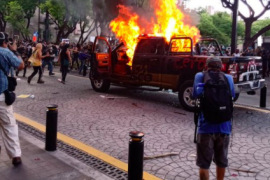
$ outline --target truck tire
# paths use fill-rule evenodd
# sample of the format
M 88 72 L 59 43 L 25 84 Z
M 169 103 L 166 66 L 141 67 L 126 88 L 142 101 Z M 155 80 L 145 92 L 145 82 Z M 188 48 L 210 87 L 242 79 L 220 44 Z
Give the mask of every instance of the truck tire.
M 238 99 L 240 95 L 240 93 L 236 93 L 234 98 L 233 100 L 235 103 Z
M 180 86 L 178 94 L 178 98 L 181 106 L 186 110 L 191 112 L 194 111 L 195 107 L 195 100 L 192 99 L 193 82 L 192 80 L 189 80 L 185 82 Z
M 98 92 L 107 92 L 109 90 L 110 86 L 111 85 L 110 80 L 106 79 L 93 79 L 91 76 L 91 72 L 90 70 L 89 78 L 91 82 L 91 85 L 94 90 Z

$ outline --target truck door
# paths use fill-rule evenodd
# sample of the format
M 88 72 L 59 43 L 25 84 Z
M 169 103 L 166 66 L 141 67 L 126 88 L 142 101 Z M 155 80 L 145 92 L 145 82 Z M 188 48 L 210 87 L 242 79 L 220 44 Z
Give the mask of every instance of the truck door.
M 162 66 L 162 86 L 168 88 L 173 89 L 177 89 L 178 84 L 179 80 L 184 80 L 182 81 L 190 80 L 187 78 L 194 78 L 193 75 L 195 73 L 192 67 L 194 66 L 195 67 L 194 63 L 193 50 L 193 42 L 191 38 L 187 37 L 179 37 L 175 36 L 177 37 L 172 38 L 170 43 L 167 47 L 166 49 L 167 53 L 166 59 L 163 61 Z
M 135 55 L 134 55 L 132 68 L 134 75 L 135 79 L 133 79 L 137 81 L 141 84 L 148 85 L 154 85 L 156 86 L 161 84 L 161 64 L 162 56 L 164 53 L 163 41 L 165 41 L 161 38 L 146 38 L 140 40 L 135 51 Z
M 92 58 L 93 62 L 92 67 L 93 65 L 95 70 L 96 70 L 98 78 L 103 78 L 101 79 L 108 78 L 109 78 L 111 70 L 111 48 L 106 38 L 102 37 L 96 37 L 94 43 L 92 51 L 93 59 Z

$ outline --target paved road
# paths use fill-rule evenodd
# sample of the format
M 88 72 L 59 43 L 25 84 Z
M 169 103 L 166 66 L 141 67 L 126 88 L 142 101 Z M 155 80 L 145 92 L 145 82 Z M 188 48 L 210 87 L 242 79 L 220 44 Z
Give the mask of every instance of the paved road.
M 245 104 L 253 106 L 255 106 L 259 107 L 260 99 L 260 90 L 257 90 L 255 95 L 247 95 L 246 93 L 242 93 L 239 98 L 237 102 L 238 103 Z M 268 76 L 266 79 L 267 86 L 268 84 L 267 93 L 267 103 L 266 105 L 269 110 L 270 108 L 270 79 Z
M 123 161 L 127 162 L 128 142 L 129 138 L 128 133 L 133 130 L 141 131 L 145 133 L 145 156 L 161 155 L 168 153 L 176 153 L 179 155 L 149 160 L 144 161 L 144 169 L 149 172 L 163 179 L 169 180 L 198 179 L 198 169 L 195 165 L 195 146 L 193 142 L 193 135 L 194 129 L 193 118 L 193 114 L 180 109 L 177 96 L 163 92 L 140 92 L 112 86 L 110 90 L 107 94 L 98 93 L 92 90 L 89 80 L 85 78 L 81 78 L 68 75 L 66 85 L 61 84 L 56 81 L 60 74 L 55 77 L 48 77 L 46 72 L 44 77 L 45 85 L 36 84 L 36 79 L 34 78 L 31 85 L 27 84 L 26 79 L 22 79 L 19 83 L 17 94 L 34 94 L 35 98 L 18 99 L 15 105 L 15 111 L 40 123 L 45 124 L 45 117 L 46 105 L 54 103 L 59 105 L 59 131 L 71 137 L 81 141 L 115 157 Z M 229 168 L 226 173 L 227 179 L 270 179 L 270 113 L 236 108 L 235 113 L 234 137 L 229 154 Z M 211 179 L 214 179 L 215 167 L 211 166 Z

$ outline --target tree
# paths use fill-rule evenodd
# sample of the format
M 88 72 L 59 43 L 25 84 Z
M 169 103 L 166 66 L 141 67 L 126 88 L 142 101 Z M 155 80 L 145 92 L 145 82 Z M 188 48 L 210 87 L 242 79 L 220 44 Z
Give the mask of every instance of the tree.
M 239 16 L 243 19 L 245 26 L 244 44 L 243 45 L 244 49 L 252 45 L 252 44 L 258 37 L 264 33 L 265 33 L 270 30 L 270 23 L 269 23 L 260 29 L 253 35 L 252 34 L 252 25 L 260 18 L 264 15 L 266 11 L 270 10 L 270 1 L 268 0 L 257 0 L 259 4 L 260 3 L 262 5 L 263 9 L 258 15 L 255 15 L 255 12 L 253 8 L 247 1 L 248 0 L 241 0 L 241 2 L 245 5 L 246 5 L 249 10 L 249 16 L 244 16 L 242 12 L 240 10 L 239 12 Z M 234 4 L 232 1 L 233 0 L 221 0 L 223 7 L 231 9 L 233 11 L 235 5 Z
M 28 29 L 30 25 L 30 21 L 31 19 L 34 15 L 36 8 L 38 5 L 38 0 L 18 0 L 17 2 L 19 3 L 22 8 L 22 9 L 24 13 L 24 17 L 27 21 L 26 25 L 26 29 Z
M 56 39 L 56 43 L 60 43 L 61 38 L 67 38 L 76 28 L 76 26 L 79 21 L 78 11 L 80 10 L 75 7 L 79 4 L 84 3 L 79 0 L 64 0 L 60 1 L 54 0 L 47 0 L 46 2 L 41 4 L 40 7 L 43 13 L 44 12 L 48 11 L 49 12 L 50 18 L 57 26 L 58 27 L 58 31 Z
M 8 3 L 11 1 L 9 0 L 0 0 L 0 31 L 3 31 L 4 32 L 6 28 L 7 21 L 6 21 L 5 17 L 7 13 L 7 9 Z
M 5 16 L 5 20 L 10 23 L 14 30 L 18 31 L 22 36 L 25 40 L 26 36 L 28 36 L 29 32 L 27 28 L 25 26 L 25 21 L 24 16 L 23 9 L 17 1 L 12 1 L 8 3 L 7 8 L 7 15 Z
M 200 16 L 200 20 L 198 25 L 196 26 L 199 28 L 200 32 L 203 37 L 211 37 L 217 39 L 219 43 L 223 44 L 224 45 L 229 45 L 231 40 L 231 28 L 227 28 L 231 26 L 232 22 L 231 16 L 228 13 L 224 12 L 220 12 L 213 15 L 208 14 L 206 10 L 202 9 L 200 9 L 198 13 Z M 243 25 L 239 21 L 238 26 L 238 37 L 243 37 L 244 31 Z
M 93 31 L 95 30 L 97 26 L 95 21 L 94 21 L 92 17 L 93 15 L 93 7 L 91 1 L 87 1 L 79 7 L 80 11 L 78 12 L 79 14 L 79 20 L 80 32 L 80 36 L 78 42 L 80 44 L 84 44 L 85 42 Z M 87 34 L 85 37 L 84 34 Z
M 117 17 L 118 13 L 118 8 L 116 7 L 120 4 L 123 4 L 123 0 L 112 0 L 108 1 L 104 0 L 92 0 L 93 12 L 93 18 L 95 22 L 95 25 L 100 27 L 101 33 L 100 31 L 100 36 L 109 36 L 110 33 L 109 26 L 110 21 Z

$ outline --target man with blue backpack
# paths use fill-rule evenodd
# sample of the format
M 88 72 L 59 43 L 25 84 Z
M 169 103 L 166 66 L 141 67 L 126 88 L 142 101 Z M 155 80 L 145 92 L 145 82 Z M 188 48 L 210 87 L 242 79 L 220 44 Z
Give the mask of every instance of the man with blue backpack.
M 209 168 L 213 159 L 216 166 L 217 180 L 223 180 L 225 175 L 225 170 L 228 165 L 228 157 L 227 159 L 230 136 L 232 130 L 233 108 L 233 97 L 235 96 L 233 79 L 232 76 L 225 74 L 221 72 L 222 62 L 220 58 L 214 56 L 207 59 L 206 64 L 206 71 L 197 73 L 195 77 L 193 89 L 193 99 L 194 97 L 200 106 L 196 108 L 195 115 L 195 124 L 198 129 L 196 127 L 195 133 L 199 132 L 195 139 L 197 146 L 197 158 L 196 163 L 200 168 L 199 175 L 201 180 L 209 180 Z

